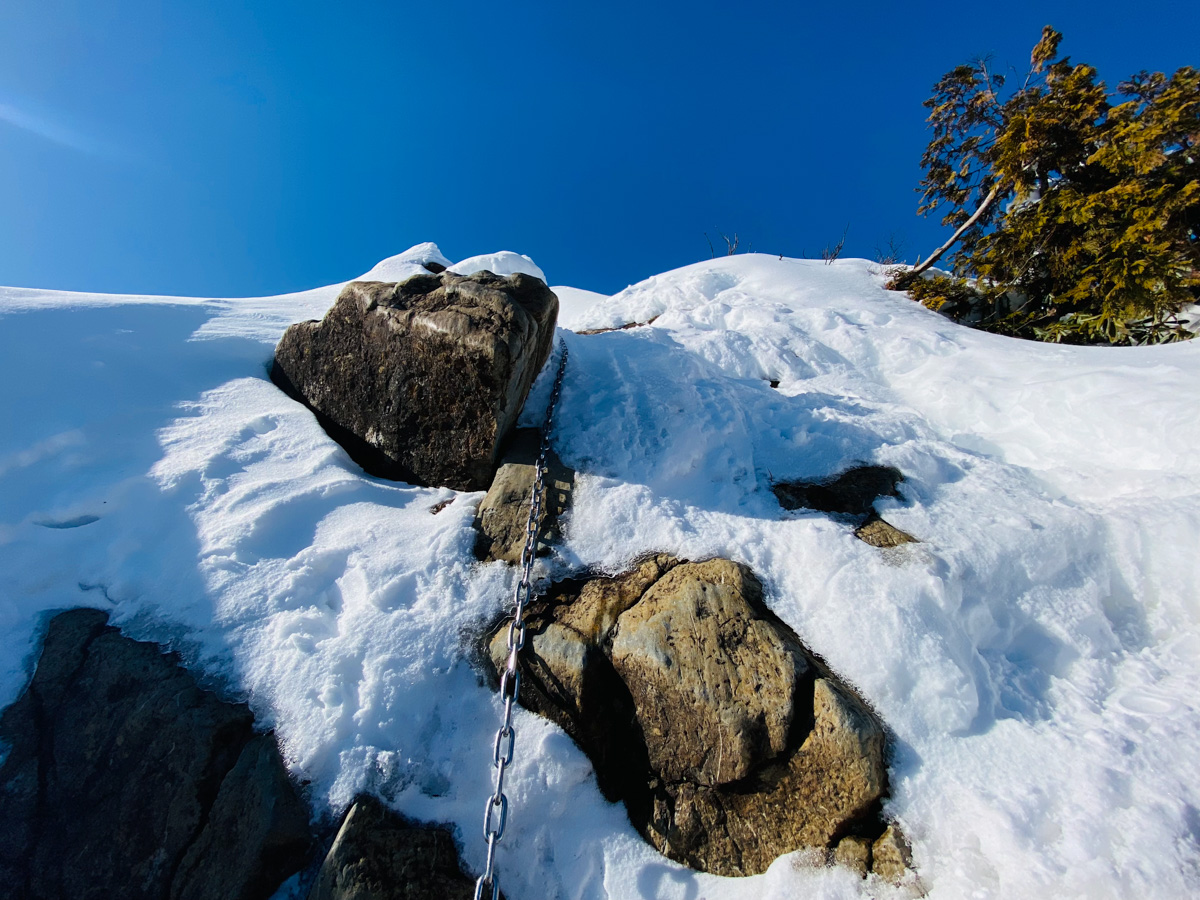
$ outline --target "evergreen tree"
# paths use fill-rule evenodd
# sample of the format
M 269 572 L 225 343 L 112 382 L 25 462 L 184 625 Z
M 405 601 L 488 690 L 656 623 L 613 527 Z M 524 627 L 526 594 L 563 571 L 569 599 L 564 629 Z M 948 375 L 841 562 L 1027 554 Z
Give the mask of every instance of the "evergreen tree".
M 1062 36 L 1047 25 L 1033 51 L 1029 73 L 1019 87 L 1010 90 L 1003 75 L 990 71 L 986 60 L 956 68 L 941 78 L 927 103 L 933 136 L 923 156 L 922 213 L 945 207 L 943 224 L 957 228 L 950 240 L 921 265 L 893 280 L 927 305 L 961 318 L 972 315 L 989 329 L 1055 341 L 1140 343 L 1189 337 L 1175 318 L 1182 308 L 1200 298 L 1200 100 L 1200 72 L 1185 66 L 1171 76 L 1141 72 L 1110 94 L 1093 67 L 1057 55 Z M 918 277 L 955 243 L 955 279 Z

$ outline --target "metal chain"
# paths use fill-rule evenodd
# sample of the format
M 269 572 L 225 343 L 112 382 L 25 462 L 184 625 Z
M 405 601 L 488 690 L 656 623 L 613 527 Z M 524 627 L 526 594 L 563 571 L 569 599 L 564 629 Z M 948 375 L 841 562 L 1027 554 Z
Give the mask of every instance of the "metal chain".
M 499 900 L 499 883 L 494 864 L 496 848 L 505 831 L 509 808 L 508 799 L 503 790 L 506 770 L 513 760 L 515 732 L 512 723 L 513 706 L 519 701 L 520 676 L 518 666 L 519 654 L 525 643 L 527 626 L 524 616 L 526 606 L 532 598 L 531 575 L 536 552 L 542 505 L 542 494 L 554 414 L 561 389 L 568 353 L 565 344 L 561 344 L 562 353 L 542 427 L 540 451 L 537 458 L 524 546 L 520 558 L 521 574 L 514 592 L 514 609 L 507 636 L 508 657 L 500 682 L 500 695 L 504 703 L 501 727 L 497 731 L 493 742 L 492 759 L 495 772 L 494 790 L 486 803 L 483 826 L 487 849 L 485 868 L 475 885 L 474 900 L 484 900 L 485 886 L 491 886 L 491 900 Z

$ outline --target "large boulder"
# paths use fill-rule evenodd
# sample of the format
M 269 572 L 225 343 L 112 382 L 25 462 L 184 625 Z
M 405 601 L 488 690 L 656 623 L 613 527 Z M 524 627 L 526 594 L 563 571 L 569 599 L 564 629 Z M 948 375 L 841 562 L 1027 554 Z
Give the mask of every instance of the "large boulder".
M 322 865 L 307 900 L 470 900 L 474 894 L 475 880 L 463 872 L 451 830 L 447 827 L 414 822 L 391 811 L 375 798 L 363 794 L 352 804 Z
M 23 695 L 0 716 L 0 739 L 8 748 L 0 773 L 0 896 L 11 898 L 129 898 L 135 900 L 258 900 L 271 896 L 285 877 L 303 866 L 310 846 L 309 813 L 287 775 L 273 737 L 253 732 L 253 716 L 244 704 L 227 703 L 201 688 L 171 653 L 121 635 L 100 611 L 80 608 L 51 619 L 35 674 Z
M 399 283 L 350 282 L 323 319 L 290 326 L 277 347 L 270 377 L 287 393 L 313 410 L 324 428 L 370 474 L 418 484 L 448 486 L 462 491 L 488 488 L 503 441 L 515 424 L 530 387 L 551 352 L 559 301 L 541 279 L 520 273 L 505 278 L 485 271 L 463 276 L 447 272 L 417 275 Z
M 885 830 L 879 807 L 887 789 L 884 729 L 871 709 L 804 647 L 796 635 L 763 603 L 761 584 L 747 567 L 721 558 L 693 564 L 657 554 L 619 577 L 563 581 L 529 605 L 529 635 L 521 660 L 520 703 L 558 722 L 592 758 L 601 789 L 610 800 L 624 800 L 634 826 L 661 852 L 692 867 L 722 876 L 762 873 L 779 855 L 808 847 L 830 852 L 848 835 L 858 835 L 866 847 Z M 506 657 L 504 626 L 492 634 L 487 651 L 497 671 Z

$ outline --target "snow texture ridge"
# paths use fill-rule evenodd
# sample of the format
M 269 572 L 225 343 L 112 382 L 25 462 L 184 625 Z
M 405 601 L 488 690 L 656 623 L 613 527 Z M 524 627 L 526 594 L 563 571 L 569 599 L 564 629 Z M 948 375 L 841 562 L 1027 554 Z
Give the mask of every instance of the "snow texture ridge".
M 570 352 L 554 443 L 559 457 L 579 473 L 561 544 L 542 574 L 592 567 L 615 572 L 648 550 L 694 559 L 721 555 L 749 565 L 764 583 L 766 603 L 882 714 L 897 745 L 886 812 L 913 842 L 914 862 L 930 897 L 1189 897 L 1200 890 L 1200 716 L 1195 699 L 1200 667 L 1200 482 L 1195 460 L 1200 343 L 1138 348 L 1082 348 L 1033 344 L 965 329 L 882 287 L 884 276 L 864 260 L 824 263 L 745 254 L 669 271 L 612 296 L 568 293 L 560 333 Z M 372 790 L 406 816 L 455 823 L 467 866 L 481 868 L 480 810 L 488 793 L 496 700 L 469 662 L 471 642 L 508 602 L 514 575 L 503 563 L 474 563 L 472 517 L 482 495 L 385 482 L 364 475 L 304 410 L 266 380 L 274 344 L 290 322 L 322 316 L 341 285 L 286 296 L 237 300 L 120 297 L 0 288 L 0 360 L 7 387 L 0 402 L 0 704 L 11 704 L 27 679 L 37 638 L 51 611 L 85 604 L 105 609 L 128 635 L 169 643 L 230 695 L 245 696 L 323 808 L 341 811 L 358 790 Z M 850 871 L 783 856 L 762 876 L 732 880 L 690 872 L 656 854 L 600 795 L 588 760 L 555 725 L 519 711 L 516 761 L 509 774 L 513 809 L 498 865 L 508 895 L 589 898 L 851 898 L 907 895 Z M 822 478 L 862 463 L 897 467 L 907 478 L 878 511 L 922 542 L 880 552 L 826 514 L 781 511 L 770 482 Z M 367 277 L 395 280 L 447 259 L 429 243 L 379 264 Z M 522 425 L 540 425 L 556 355 L 529 396 Z M 507 253 L 468 259 L 453 269 L 536 265 Z M 653 321 L 652 325 L 586 336 L 574 332 Z

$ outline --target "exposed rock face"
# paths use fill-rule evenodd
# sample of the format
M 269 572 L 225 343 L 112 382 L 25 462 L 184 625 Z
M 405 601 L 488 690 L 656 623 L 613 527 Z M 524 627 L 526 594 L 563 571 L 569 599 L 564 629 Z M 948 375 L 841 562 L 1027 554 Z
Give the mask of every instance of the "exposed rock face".
M 859 517 L 869 516 L 874 510 L 874 504 L 881 497 L 899 497 L 897 487 L 903 480 L 902 474 L 896 468 L 870 465 L 852 468 L 830 479 L 816 482 L 782 482 L 774 485 L 773 490 L 783 508 L 791 510 L 805 508 L 835 514 Z
M 859 836 L 852 835 L 844 838 L 837 844 L 833 856 L 834 863 L 852 869 L 862 877 L 866 877 L 870 868 L 872 841 Z
M 876 516 L 871 518 L 855 530 L 855 536 L 861 540 L 873 546 L 883 549 L 889 549 L 909 543 L 918 543 L 917 539 L 880 518 Z
M 540 450 L 540 432 L 535 429 L 517 429 L 477 514 L 475 556 L 484 561 L 502 560 L 514 564 L 518 563 L 525 543 L 530 501 L 535 475 L 535 462 Z M 560 519 L 569 504 L 574 482 L 574 472 L 563 464 L 551 450 L 547 455 L 540 517 L 536 523 L 539 543 L 553 540 Z
M 758 614 L 762 607 L 759 586 L 746 570 L 724 559 L 677 566 L 655 583 L 636 604 L 620 617 L 618 631 L 612 642 L 611 657 L 614 667 L 631 692 L 653 769 L 668 782 L 687 781 L 712 787 L 739 780 L 786 749 L 795 709 L 797 688 L 809 668 L 798 644 L 787 640 L 775 624 Z
M 473 897 L 475 880 L 461 871 L 457 850 L 449 828 L 416 823 L 395 814 L 374 798 L 366 795 L 358 797 L 347 813 L 337 836 L 323 863 L 308 900 L 469 900 Z
M 781 482 L 773 485 L 773 490 L 784 510 L 811 509 L 856 520 L 854 535 L 866 543 L 882 549 L 890 549 L 906 543 L 918 543 L 917 539 L 884 521 L 873 508 L 880 497 L 899 497 L 898 486 L 904 479 L 900 471 L 892 467 L 874 466 L 859 466 L 848 470 L 832 478 L 814 482 Z
M 861 833 L 872 839 L 885 829 L 877 810 L 886 789 L 884 731 L 873 713 L 804 648 L 795 634 L 763 604 L 760 583 L 746 567 L 724 559 L 690 564 L 661 554 L 647 559 L 622 577 L 563 582 L 529 607 L 530 631 L 522 658 L 521 703 L 558 722 L 593 759 L 600 787 L 610 799 L 624 799 L 632 822 L 654 846 L 674 860 L 718 875 L 760 874 L 778 855 L 802 848 L 831 848 L 844 834 Z M 506 658 L 504 627 L 492 636 L 488 654 L 498 669 Z
M 418 275 L 400 283 L 351 282 L 322 320 L 291 325 L 277 347 L 271 377 L 282 389 L 314 410 L 323 426 L 368 473 L 414 483 L 477 491 L 490 485 L 501 443 L 514 425 L 533 381 L 550 354 L 558 308 L 557 298 L 540 279 L 520 273 L 506 278 L 487 272 L 461 276 L 448 272 Z
M 872 849 L 873 871 L 885 880 L 898 884 L 905 879 L 911 867 L 911 852 L 906 840 L 895 826 L 889 826 L 874 843 Z
M 310 843 L 308 811 L 288 778 L 273 738 L 253 733 L 251 712 L 199 688 L 192 677 L 156 645 L 132 641 L 107 624 L 104 612 L 82 609 L 60 614 L 51 621 L 36 672 L 25 693 L 0 716 L 0 739 L 11 748 L 0 771 L 0 895 L 9 898 L 171 898 L 175 900 L 246 900 L 269 897 L 285 877 L 302 865 Z

